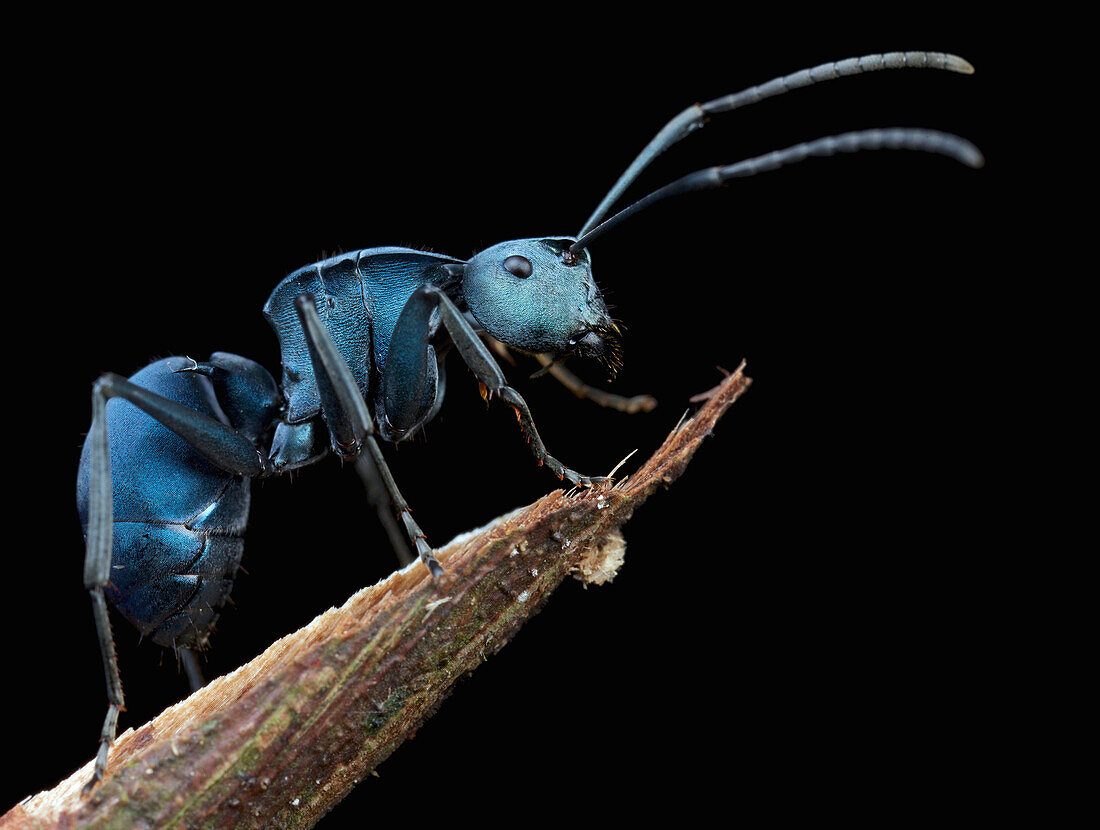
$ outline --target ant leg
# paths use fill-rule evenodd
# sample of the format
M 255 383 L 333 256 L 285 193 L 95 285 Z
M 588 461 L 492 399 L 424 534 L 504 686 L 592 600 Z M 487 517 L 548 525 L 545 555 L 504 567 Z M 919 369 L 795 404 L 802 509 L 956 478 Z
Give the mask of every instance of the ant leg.
M 410 423 L 410 414 L 416 411 L 425 381 L 429 323 L 433 310 L 439 309 L 442 321 L 456 348 L 464 361 L 490 394 L 497 394 L 514 409 L 523 432 L 539 465 L 545 464 L 558 478 L 567 480 L 574 485 L 590 486 L 604 480 L 603 477 L 586 477 L 565 466 L 548 453 L 539 435 L 525 400 L 516 390 L 506 384 L 505 377 L 486 346 L 464 316 L 442 290 L 428 283 L 416 290 L 404 306 L 392 335 L 383 378 L 383 388 L 387 414 L 397 431 L 406 431 L 416 424 Z
M 261 477 L 273 472 L 270 464 L 249 440 L 224 423 L 149 390 L 113 373 L 105 373 L 95 383 L 94 394 L 102 395 L 104 400 L 117 397 L 128 401 L 174 432 L 220 469 L 240 476 Z
M 317 382 L 322 409 L 336 453 L 345 458 L 358 457 L 365 448 L 421 560 L 435 577 L 440 576 L 443 570 L 426 540 L 426 536 L 412 517 L 411 510 L 401 494 L 375 440 L 373 422 L 365 401 L 347 364 L 317 312 L 314 297 L 307 293 L 298 295 L 295 304 L 303 330 Z
M 629 398 L 597 388 L 588 385 L 551 355 L 542 353 L 533 355 L 543 368 L 530 377 L 534 378 L 549 373 L 578 398 L 590 400 L 600 406 L 629 414 L 652 411 L 657 405 L 657 400 L 651 395 L 638 395 Z M 481 337 L 495 355 L 514 367 L 516 363 L 507 345 L 486 333 L 482 333 Z
M 179 656 L 183 664 L 192 692 L 197 691 L 205 685 L 205 681 L 196 651 L 189 648 L 178 648 Z
M 179 435 L 214 464 L 237 475 L 258 476 L 271 472 L 268 463 L 248 440 L 223 423 L 157 394 L 115 374 L 106 373 L 93 384 L 87 528 L 83 583 L 90 594 L 106 679 L 109 708 L 102 730 L 92 778 L 83 789 L 88 793 L 103 777 L 110 747 L 115 737 L 119 712 L 125 708 L 121 682 L 104 591 L 110 581 L 113 546 L 113 490 L 106 413 L 107 401 L 115 396 L 127 400 Z
M 366 490 L 368 500 L 375 509 L 389 539 L 392 548 L 401 566 L 411 564 L 415 559 L 401 530 L 396 523 L 390 508 L 390 501 L 383 478 L 369 453 L 360 456 L 355 463 L 356 470 Z
M 500 359 L 512 366 L 516 366 L 517 363 L 511 352 L 509 347 L 504 343 L 485 332 L 481 332 L 481 337 L 495 355 Z
M 550 355 L 540 354 L 534 356 L 544 368 L 540 371 L 547 371 L 578 398 L 590 400 L 600 406 L 613 409 L 628 414 L 652 411 L 657 405 L 657 400 L 649 395 L 639 395 L 628 398 L 597 388 L 589 386 L 562 364 L 554 361 Z
M 97 633 L 105 672 L 109 707 L 101 732 L 92 779 L 84 786 L 84 792 L 89 792 L 102 778 L 105 770 L 109 748 L 115 737 L 119 712 L 125 708 L 121 681 L 103 588 L 109 583 L 113 542 L 113 498 L 106 418 L 106 394 L 98 381 L 93 388 L 90 465 L 90 481 L 87 535 L 84 569 L 84 584 L 91 597 Z

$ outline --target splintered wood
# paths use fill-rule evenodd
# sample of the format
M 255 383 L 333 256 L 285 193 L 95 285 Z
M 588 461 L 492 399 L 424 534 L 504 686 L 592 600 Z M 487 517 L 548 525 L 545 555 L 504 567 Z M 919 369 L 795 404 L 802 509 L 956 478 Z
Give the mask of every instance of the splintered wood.
M 112 747 L 105 778 L 90 795 L 81 790 L 92 774 L 92 760 L 51 790 L 29 797 L 0 817 L 0 830 L 35 827 L 134 826 L 312 826 L 433 713 L 455 682 L 503 646 L 567 575 L 598 585 L 611 579 L 622 564 L 625 545 L 619 528 L 655 489 L 675 481 L 719 418 L 750 384 L 741 367 L 708 394 L 706 405 L 692 418 L 681 422 L 647 463 L 629 477 L 588 490 L 552 493 L 450 543 L 436 554 L 447 573 L 434 581 L 418 562 L 353 595 L 343 606 L 326 611 L 302 629 L 277 641 L 251 662 L 209 684 L 138 729 L 124 732 Z

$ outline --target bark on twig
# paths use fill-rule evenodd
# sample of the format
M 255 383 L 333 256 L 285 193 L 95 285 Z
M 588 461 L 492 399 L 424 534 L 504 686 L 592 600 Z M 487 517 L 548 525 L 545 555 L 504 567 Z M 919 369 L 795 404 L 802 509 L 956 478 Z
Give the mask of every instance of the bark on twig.
M 621 550 L 619 528 L 657 487 L 674 482 L 723 412 L 750 385 L 742 366 L 713 391 L 697 416 L 680 424 L 639 471 L 615 485 L 577 493 L 555 492 L 453 542 L 437 554 L 447 573 L 433 581 L 420 563 L 406 567 L 278 641 L 251 662 L 218 679 L 138 729 L 125 732 L 114 744 L 104 781 L 88 796 L 80 792 L 92 771 L 91 761 L 53 789 L 28 798 L 0 818 L 0 829 L 84 826 L 311 827 L 433 713 L 455 682 L 503 646 L 569 573 L 599 583 L 615 570 Z

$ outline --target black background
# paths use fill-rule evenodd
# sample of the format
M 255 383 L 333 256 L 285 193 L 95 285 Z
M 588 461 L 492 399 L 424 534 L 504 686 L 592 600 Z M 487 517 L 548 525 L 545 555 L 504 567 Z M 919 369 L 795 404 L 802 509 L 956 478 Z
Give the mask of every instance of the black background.
M 284 273 L 337 251 L 380 245 L 421 246 L 462 258 L 505 238 L 574 233 L 625 165 L 661 125 L 684 107 L 817 63 L 891 49 L 928 48 L 966 55 L 979 73 L 884 72 L 800 91 L 718 119 L 656 161 L 630 193 L 638 196 L 684 173 L 850 129 L 896 125 L 940 128 L 973 139 L 990 158 L 982 172 L 918 153 L 876 153 L 814 161 L 653 208 L 593 246 L 594 272 L 627 332 L 624 369 L 611 389 L 658 396 L 655 413 L 625 417 L 576 400 L 550 378 L 527 380 L 532 361 L 506 371 L 527 399 L 550 451 L 581 472 L 600 475 L 637 447 L 628 471 L 659 444 L 697 394 L 746 357 L 754 386 L 728 413 L 680 483 L 653 498 L 626 526 L 627 564 L 610 587 L 565 585 L 505 649 L 460 685 L 435 716 L 321 825 L 392 819 L 414 794 L 428 821 L 446 821 L 448 810 L 487 810 L 503 822 L 529 811 L 550 818 L 618 812 L 624 804 L 690 819 L 721 809 L 732 815 L 911 814 L 968 790 L 986 705 L 980 644 L 987 635 L 975 601 L 983 562 L 966 525 L 988 439 L 975 409 L 993 353 L 987 330 L 999 302 L 986 260 L 999 164 L 989 113 L 998 72 L 976 18 L 930 11 L 927 20 L 867 18 L 823 24 L 782 14 L 729 22 L 685 10 L 645 24 L 584 25 L 566 15 L 430 34 L 371 21 L 331 20 L 323 34 L 268 41 L 260 31 L 183 37 L 167 25 L 143 40 L 90 43 L 41 129 L 42 185 L 25 218 L 49 228 L 26 298 L 47 325 L 35 359 L 51 369 L 28 378 L 36 419 L 23 433 L 21 490 L 7 500 L 26 530 L 3 620 L 19 682 L 3 686 L 21 763 L 4 778 L 0 808 L 53 784 L 92 756 L 106 704 L 90 605 L 80 582 L 82 545 L 73 499 L 76 464 L 88 420 L 90 384 L 102 370 L 130 374 L 155 357 L 233 350 L 278 371 L 278 346 L 259 309 Z M 294 477 L 255 484 L 244 568 L 205 661 L 209 677 L 227 672 L 392 568 L 391 554 L 354 473 L 329 460 Z M 422 441 L 384 451 L 422 526 L 436 545 L 546 492 L 557 483 L 533 464 L 506 407 L 484 408 L 474 378 L 452 358 L 447 404 Z M 127 704 L 121 728 L 138 726 L 187 692 L 174 660 L 118 620 L 115 627 Z

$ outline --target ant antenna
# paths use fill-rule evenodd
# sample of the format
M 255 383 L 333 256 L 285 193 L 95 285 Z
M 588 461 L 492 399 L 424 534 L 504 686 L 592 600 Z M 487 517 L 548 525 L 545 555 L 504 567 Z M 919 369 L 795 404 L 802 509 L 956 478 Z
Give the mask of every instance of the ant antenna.
M 875 54 L 823 64 L 773 79 L 763 84 L 701 104 L 694 104 L 669 121 L 656 135 L 623 173 L 578 233 L 577 237 L 583 237 L 602 220 L 611 207 L 649 164 L 660 154 L 695 130 L 703 127 L 711 115 L 729 111 L 815 83 L 884 69 L 921 68 L 940 69 L 965 74 L 973 74 L 974 68 L 967 60 L 953 54 L 917 51 Z M 581 250 L 575 244 L 571 250 Z
M 569 248 L 575 253 L 585 249 L 592 241 L 637 213 L 666 198 L 689 192 L 717 188 L 734 178 L 751 176 L 801 161 L 811 156 L 828 157 L 839 153 L 884 149 L 904 149 L 942 154 L 973 168 L 979 168 L 985 163 L 982 154 L 971 142 L 953 135 L 935 130 L 908 128 L 862 130 L 821 138 L 745 160 L 728 166 L 716 166 L 691 173 L 645 196 L 578 238 Z

